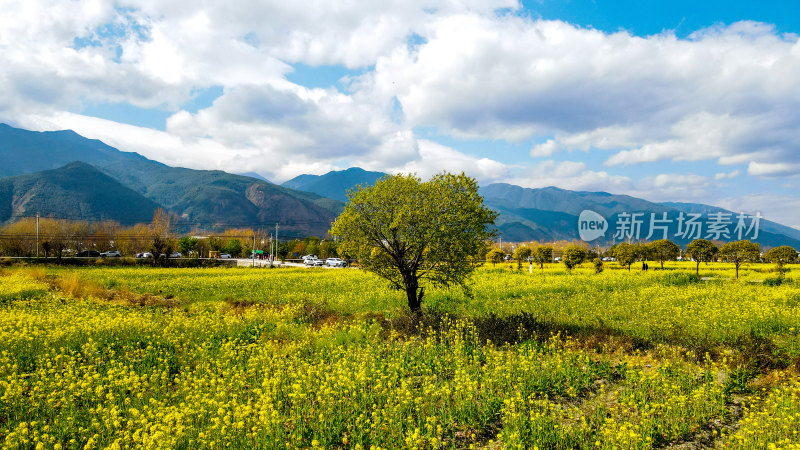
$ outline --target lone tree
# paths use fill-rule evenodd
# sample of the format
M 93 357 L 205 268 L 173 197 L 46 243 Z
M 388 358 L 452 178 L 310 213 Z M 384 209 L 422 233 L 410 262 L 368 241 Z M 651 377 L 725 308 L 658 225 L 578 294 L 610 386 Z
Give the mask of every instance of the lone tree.
M 497 263 L 501 263 L 504 261 L 505 253 L 502 249 L 496 248 L 492 248 L 487 252 L 486 257 L 487 261 L 492 262 L 494 268 Z
M 719 250 L 713 242 L 705 239 L 697 239 L 687 245 L 686 252 L 696 263 L 696 275 L 699 276 L 699 266 L 701 262 L 712 262 Z
M 552 261 L 553 255 L 553 251 L 552 247 L 544 246 L 540 246 L 535 249 L 532 253 L 532 258 L 535 263 L 539 265 L 540 268 L 543 272 L 543 265 Z
M 483 199 L 479 194 L 476 180 L 463 174 L 457 175 L 442 172 L 424 183 L 416 175 L 389 175 L 379 180 L 372 186 L 359 186 L 348 193 L 348 204 L 333 224 L 330 234 L 340 238 L 339 252 L 358 259 L 362 268 L 388 280 L 393 288 L 406 291 L 409 309 L 415 313 L 420 311 L 426 283 L 443 286 L 458 285 L 466 288 L 466 280 L 475 268 L 469 261 L 494 234 L 490 227 L 498 215 L 483 205 Z
M 604 267 L 603 261 L 599 258 L 594 258 L 592 262 L 596 274 L 599 274 L 603 271 Z
M 675 261 L 680 254 L 680 248 L 678 245 L 667 239 L 660 239 L 649 244 L 651 251 L 651 255 L 660 262 L 661 269 L 664 269 L 664 261 Z
M 637 257 L 637 247 L 628 243 L 624 242 L 617 245 L 613 250 L 612 254 L 617 260 L 621 266 L 626 267 L 630 272 L 631 265 L 636 261 Z
M 519 245 L 514 249 L 513 256 L 517 263 L 517 269 L 519 270 L 523 261 L 527 259 L 531 256 L 531 250 L 528 246 L 524 245 Z
M 586 250 L 581 247 L 572 245 L 565 248 L 563 252 L 562 257 L 564 263 L 568 270 L 572 270 L 576 266 L 582 263 L 586 258 L 587 254 Z
M 736 277 L 738 280 L 738 274 L 741 264 L 745 262 L 752 262 L 760 260 L 760 254 L 759 245 L 748 240 L 739 240 L 741 241 L 730 242 L 723 245 L 719 251 L 719 256 L 729 262 L 734 263 L 736 271 Z
M 765 259 L 776 264 L 780 279 L 783 278 L 785 270 L 783 265 L 796 262 L 798 257 L 798 252 L 789 246 L 781 246 L 769 250 L 764 256 Z

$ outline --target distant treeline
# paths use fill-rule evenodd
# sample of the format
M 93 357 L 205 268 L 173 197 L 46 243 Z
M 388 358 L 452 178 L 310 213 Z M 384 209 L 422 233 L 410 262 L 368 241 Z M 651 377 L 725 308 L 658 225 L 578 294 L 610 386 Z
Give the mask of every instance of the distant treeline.
M 185 234 L 177 234 L 174 229 L 176 217 L 159 208 L 155 213 L 151 223 L 123 226 L 114 221 L 81 221 L 43 217 L 38 219 L 38 234 L 36 218 L 26 218 L 0 227 L 0 255 L 12 257 L 28 257 L 59 258 L 72 256 L 84 250 L 94 250 L 101 252 L 116 250 L 124 256 L 134 256 L 140 253 L 149 252 L 156 255 L 180 252 L 183 257 L 207 258 L 215 252 L 229 254 L 233 257 L 250 256 L 254 253 L 266 256 L 277 246 L 276 256 L 281 259 L 293 258 L 308 254 L 316 254 L 323 258 L 337 255 L 335 242 L 313 237 L 275 242 L 272 230 L 241 228 L 231 228 L 219 233 L 210 234 L 199 229 Z

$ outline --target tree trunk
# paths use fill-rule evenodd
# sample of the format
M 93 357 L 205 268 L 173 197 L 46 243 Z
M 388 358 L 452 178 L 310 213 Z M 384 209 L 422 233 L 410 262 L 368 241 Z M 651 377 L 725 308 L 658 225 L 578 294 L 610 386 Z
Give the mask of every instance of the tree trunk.
M 699 259 L 696 263 L 696 274 L 699 278 L 699 266 L 700 264 Z
M 736 279 L 738 279 L 738 273 L 739 267 L 739 263 L 736 263 L 735 265 L 736 275 Z
M 406 292 L 408 301 L 408 305 L 412 313 L 419 313 L 421 310 L 421 303 L 424 291 L 424 288 L 419 290 L 418 294 L 416 284 L 413 286 L 406 286 Z
M 424 293 L 424 289 L 419 289 L 418 280 L 415 273 L 403 274 L 406 293 L 409 307 L 412 313 L 419 313 L 421 310 L 421 303 Z

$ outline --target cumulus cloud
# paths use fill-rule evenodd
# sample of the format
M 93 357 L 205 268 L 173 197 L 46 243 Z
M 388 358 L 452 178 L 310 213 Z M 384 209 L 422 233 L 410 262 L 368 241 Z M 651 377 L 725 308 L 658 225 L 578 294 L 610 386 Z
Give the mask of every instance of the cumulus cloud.
M 539 188 L 553 186 L 574 190 L 628 192 L 633 188 L 633 182 L 629 177 L 614 175 L 604 171 L 593 171 L 584 162 L 546 160 L 536 164 L 529 168 L 520 171 L 513 177 L 508 178 L 506 182 L 529 188 Z
M 665 173 L 633 179 L 626 176 L 614 175 L 604 171 L 594 171 L 583 162 L 546 160 L 523 170 L 516 170 L 515 175 L 504 181 L 509 183 L 531 188 L 554 186 L 572 190 L 585 191 L 602 191 L 617 194 L 625 194 L 657 202 L 664 201 L 679 201 L 706 202 L 711 198 L 710 193 L 717 187 L 709 177 L 695 174 L 685 174 Z
M 794 82 L 800 70 L 800 43 L 795 35 L 778 35 L 770 25 L 746 22 L 706 30 L 682 40 L 669 33 L 642 38 L 623 32 L 609 34 L 556 21 L 537 21 L 515 16 L 491 17 L 463 14 L 443 18 L 427 29 L 425 46 L 400 49 L 380 59 L 367 79 L 373 89 L 398 96 L 409 123 L 434 127 L 457 136 L 518 141 L 551 136 L 531 149 L 532 157 L 547 157 L 564 150 L 616 150 L 606 163 L 610 166 L 662 161 L 717 159 L 720 164 L 796 159 L 800 139 L 794 131 L 800 123 L 800 85 Z
M 715 174 L 714 179 L 717 180 L 722 180 L 727 179 L 734 178 L 740 175 L 741 172 L 738 170 L 732 170 L 734 171 L 726 172 L 728 173 L 723 172 Z
M 442 171 L 447 171 L 456 173 L 463 172 L 470 176 L 474 177 L 481 183 L 486 184 L 507 178 L 510 174 L 510 167 L 497 161 L 487 158 L 480 158 L 468 155 L 446 146 L 427 140 L 419 140 L 418 145 L 420 158 L 401 166 L 389 170 L 394 173 L 415 173 L 424 179 L 428 178 Z
M 191 167 L 260 172 L 279 182 L 301 173 L 319 173 L 355 164 L 372 170 L 415 171 L 426 177 L 441 170 L 463 170 L 485 182 L 502 180 L 532 187 L 554 185 L 571 189 L 604 190 L 666 200 L 689 199 L 712 193 L 717 185 L 735 177 L 785 178 L 800 174 L 800 83 L 800 41 L 796 35 L 780 35 L 768 24 L 744 22 L 702 30 L 683 40 L 670 33 L 641 37 L 624 32 L 608 33 L 559 21 L 535 20 L 513 12 L 521 6 L 515 0 L 441 0 L 325 2 L 201 2 L 188 9 L 181 0 L 127 0 L 117 4 L 103 1 L 9 0 L 0 19 L 0 119 L 36 129 L 72 128 L 83 134 L 170 164 Z M 90 103 L 102 102 L 161 108 L 170 112 L 164 133 L 74 114 Z M 414 131 L 422 128 L 462 139 L 503 140 L 525 146 L 534 160 L 511 163 L 488 150 L 478 157 L 421 138 Z M 339 88 L 317 89 L 294 84 L 286 78 L 296 64 L 337 65 L 360 70 Z M 664 166 L 633 176 L 628 167 L 675 161 L 713 160 L 722 167 L 698 175 Z M 184 106 L 196 91 L 221 85 L 223 94 L 211 105 L 196 111 Z M 603 167 L 575 161 L 556 161 L 560 152 L 602 152 Z
M 744 212 L 750 214 L 754 214 L 759 211 L 765 219 L 783 224 L 800 230 L 800 220 L 795 212 L 800 210 L 800 198 L 788 195 L 756 193 L 740 196 L 723 198 L 715 202 L 717 206 L 736 212 Z
M 747 172 L 751 175 L 766 177 L 795 176 L 800 173 L 800 164 L 796 163 L 762 163 L 751 161 L 748 166 Z

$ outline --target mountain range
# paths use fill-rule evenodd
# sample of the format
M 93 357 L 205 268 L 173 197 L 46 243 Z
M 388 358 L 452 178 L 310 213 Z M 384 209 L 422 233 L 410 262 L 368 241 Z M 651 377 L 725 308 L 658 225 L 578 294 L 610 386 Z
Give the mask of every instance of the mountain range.
M 650 214 L 655 214 L 657 219 L 666 218 L 672 222 L 662 224 L 666 229 L 666 237 L 684 246 L 696 237 L 696 233 L 686 234 L 679 232 L 678 218 L 682 215 L 687 221 L 691 214 L 700 214 L 698 221 L 702 238 L 706 238 L 715 213 L 720 213 L 731 221 L 728 228 L 729 238 L 720 235 L 721 240 L 736 240 L 737 213 L 713 206 L 701 204 L 671 202 L 657 203 L 626 195 L 617 195 L 604 192 L 573 191 L 552 187 L 532 189 L 503 183 L 495 183 L 481 187 L 480 192 L 487 206 L 499 213 L 496 225 L 501 237 L 509 241 L 546 241 L 579 239 L 578 220 L 582 211 L 591 210 L 604 217 L 609 227 L 605 237 L 593 242 L 603 245 L 613 244 L 623 239 L 613 239 L 619 220 L 625 220 L 625 214 L 641 214 L 641 239 L 649 234 Z M 335 198 L 346 198 L 345 191 L 357 185 L 370 184 L 386 174 L 378 172 L 368 172 L 356 167 L 341 171 L 333 171 L 323 175 L 302 175 L 283 184 L 308 191 L 324 197 Z M 800 247 L 800 231 L 762 218 L 759 222 L 757 242 L 766 247 L 785 245 Z M 650 241 L 664 236 L 664 231 L 656 228 Z M 752 230 L 749 235 L 743 232 L 742 238 L 753 238 Z M 747 219 L 745 224 L 750 225 L 752 219 Z
M 51 189 L 33 189 L 27 193 L 27 207 L 6 213 L 9 219 L 23 214 L 73 219 L 93 220 L 99 217 L 116 220 L 124 225 L 151 221 L 153 208 L 141 206 L 154 204 L 178 215 L 178 230 L 200 229 L 214 231 L 239 227 L 270 228 L 279 222 L 282 235 L 286 237 L 315 235 L 323 237 L 343 206 L 340 202 L 310 193 L 285 188 L 260 179 L 218 171 L 171 167 L 134 153 L 120 151 L 99 141 L 85 138 L 72 131 L 34 132 L 0 124 L 0 175 L 13 176 L 27 174 L 26 185 L 41 186 L 32 180 L 68 173 L 75 184 L 70 192 L 62 182 L 60 193 L 78 196 L 76 189 L 83 189 L 85 198 L 102 189 L 119 192 L 138 195 L 136 201 L 129 197 L 113 206 L 99 201 L 89 213 L 71 203 L 56 202 L 49 199 Z M 12 205 L 22 197 L 5 188 L 0 204 Z M 96 169 L 79 174 L 69 164 L 79 161 Z M 23 181 L 14 177 L 0 179 L 8 185 L 20 186 Z M 118 185 L 111 189 L 105 185 L 111 177 Z
M 279 223 L 282 237 L 324 236 L 347 200 L 347 191 L 359 185 L 370 185 L 387 174 L 354 168 L 317 175 L 300 175 L 280 185 L 271 183 L 255 172 L 236 175 L 220 171 L 171 167 L 132 152 L 121 151 L 100 141 L 85 138 L 72 131 L 34 132 L 0 124 L 0 191 L 0 223 L 36 215 L 87 220 L 115 220 L 125 225 L 150 221 L 156 208 L 163 208 L 177 215 L 179 231 L 197 230 L 216 231 L 237 227 L 270 228 Z M 676 202 L 656 203 L 630 196 L 598 192 L 571 191 L 552 187 L 533 189 L 496 182 L 480 188 L 486 205 L 499 213 L 496 225 L 502 238 L 509 241 L 546 241 L 579 239 L 578 219 L 582 211 L 590 209 L 606 219 L 609 230 L 595 243 L 613 244 L 615 227 L 631 213 L 641 213 L 643 238 L 647 235 L 650 216 L 670 219 L 660 230 L 656 228 L 653 239 L 660 238 L 663 231 L 671 239 L 685 246 L 694 236 L 681 235 L 679 219 L 696 213 L 704 238 L 716 213 L 727 214 L 734 240 L 737 214 L 709 205 Z M 800 247 L 800 230 L 761 219 L 757 241 L 766 247 L 781 245 Z

